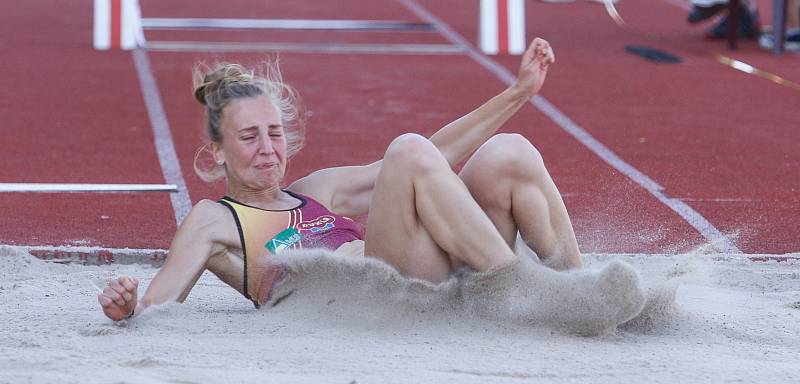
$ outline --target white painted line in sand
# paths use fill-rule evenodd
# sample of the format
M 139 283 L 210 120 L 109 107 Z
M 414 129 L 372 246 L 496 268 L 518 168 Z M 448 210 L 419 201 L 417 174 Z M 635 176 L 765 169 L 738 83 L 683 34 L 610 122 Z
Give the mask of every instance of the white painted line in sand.
M 55 183 L 0 183 L 0 192 L 172 192 L 177 191 L 176 185 L 170 184 L 77 184 Z
M 153 131 L 156 148 L 160 165 L 166 182 L 177 186 L 177 192 L 169 194 L 175 216 L 176 224 L 180 224 L 191 208 L 191 202 L 174 145 L 156 81 L 152 71 L 146 51 L 139 49 L 131 50 L 145 104 Z
M 541 96 L 537 95 L 531 99 L 531 103 L 599 157 L 642 187 L 664 204 L 673 210 L 699 232 L 702 236 L 716 245 L 719 250 L 728 253 L 743 253 L 712 224 L 698 212 L 680 200 L 666 195 L 660 185 L 643 173 L 622 159 L 610 149 L 598 141 L 594 137 Z M 396 0 L 421 19 L 436 26 L 446 39 L 456 45 L 463 47 L 467 55 L 495 75 L 507 85 L 511 85 L 516 79 L 514 75 L 503 66 L 481 53 L 468 41 L 452 29 L 443 21 L 418 4 L 415 0 Z
M 166 41 L 149 41 L 142 45 L 144 49 L 151 51 L 190 52 L 273 52 L 277 51 L 284 52 L 315 53 L 360 54 L 386 54 L 443 55 L 464 54 L 462 47 L 446 44 L 358 44 L 336 43 L 283 43 L 261 42 L 220 42 Z

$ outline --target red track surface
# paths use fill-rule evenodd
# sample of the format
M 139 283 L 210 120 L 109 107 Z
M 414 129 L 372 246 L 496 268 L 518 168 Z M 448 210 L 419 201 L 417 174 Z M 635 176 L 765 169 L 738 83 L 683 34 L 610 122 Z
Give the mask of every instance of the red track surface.
M 719 52 L 800 83 L 799 56 L 774 57 L 746 40 L 737 52 L 724 51 L 724 43 L 702 40 L 702 30 L 686 26 L 684 10 L 662 1 L 624 0 L 617 5 L 629 26 L 619 29 L 595 3 L 553 4 L 529 1 L 527 5 L 527 37 L 543 36 L 555 47 L 557 58 L 542 95 L 616 154 L 663 186 L 668 196 L 682 199 L 725 233 L 735 233 L 734 243 L 747 254 L 800 252 L 800 163 L 796 150 L 800 137 L 797 127 L 800 92 L 726 67 L 713 58 Z M 0 182 L 131 183 L 164 183 L 131 53 L 91 49 L 91 1 L 56 3 L 39 0 L 5 10 L 0 20 L 4 96 L 0 108 L 3 125 Z M 365 163 L 378 157 L 392 138 L 408 130 L 427 134 L 474 108 L 504 87 L 496 77 L 464 55 L 381 55 L 281 53 L 285 78 L 300 91 L 308 112 L 307 147 L 292 161 L 288 181 L 321 167 Z M 673 211 L 583 146 L 530 104 L 502 130 L 523 133 L 541 150 L 570 210 L 581 248 L 588 252 L 681 252 L 705 242 L 701 235 Z M 166 248 L 175 229 L 174 214 L 167 194 L 4 194 L 0 208 L 0 243 L 26 245 L 89 245 L 111 247 Z M 196 61 L 230 60 L 256 64 L 268 54 L 225 54 L 149 52 L 149 56 L 192 202 L 222 195 L 223 184 L 205 184 L 191 172 L 194 152 L 201 145 L 203 112 L 191 96 L 191 69 Z M 141 1 L 144 17 L 192 17 L 420 20 L 396 1 L 270 2 L 153 1 Z M 375 43 L 449 43 L 440 34 L 428 32 L 229 32 L 147 31 L 148 40 Z M 473 43 L 477 36 L 477 1 L 427 0 L 418 2 Z M 625 44 L 652 46 L 683 57 L 680 65 L 657 65 L 624 52 Z M 514 72 L 519 58 L 500 55 L 496 60 Z

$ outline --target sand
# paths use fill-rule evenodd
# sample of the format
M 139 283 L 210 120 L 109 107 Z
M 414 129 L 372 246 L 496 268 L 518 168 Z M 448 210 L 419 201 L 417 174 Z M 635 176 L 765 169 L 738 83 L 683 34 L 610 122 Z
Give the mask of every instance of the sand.
M 81 266 L 43 262 L 13 247 L 0 248 L 0 383 L 139 383 L 280 382 L 285 383 L 540 382 L 645 383 L 800 382 L 800 265 L 797 261 L 753 263 L 739 255 L 701 254 L 663 256 L 641 255 L 586 255 L 587 270 L 577 275 L 595 276 L 614 259 L 632 265 L 648 298 L 644 313 L 601 336 L 584 337 L 543 317 L 528 322 L 502 316 L 486 316 L 485 307 L 463 298 L 463 284 L 450 281 L 451 288 L 433 287 L 417 282 L 399 281 L 384 269 L 376 280 L 374 273 L 384 267 L 373 265 L 342 268 L 308 286 L 299 277 L 281 288 L 291 295 L 274 307 L 258 310 L 211 274 L 204 274 L 185 303 L 154 307 L 133 320 L 115 323 L 103 317 L 96 300 L 97 288 L 112 276 L 131 275 L 140 279 L 142 293 L 157 269 L 140 265 Z M 310 275 L 327 271 L 307 263 L 303 270 Z M 505 301 L 500 314 L 518 307 L 513 302 Z M 345 271 L 361 268 L 360 275 Z M 559 297 L 551 291 L 545 297 Z

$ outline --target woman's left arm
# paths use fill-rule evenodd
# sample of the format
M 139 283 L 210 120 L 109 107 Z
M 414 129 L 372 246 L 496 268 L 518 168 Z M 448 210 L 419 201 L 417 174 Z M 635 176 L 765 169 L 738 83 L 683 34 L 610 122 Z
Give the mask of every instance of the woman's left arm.
M 546 77 L 548 66 L 555 61 L 554 53 L 548 42 L 537 37 L 530 45 L 524 54 L 520 66 L 517 79 L 513 85 L 475 110 L 438 130 L 430 139 L 443 154 L 450 164 L 454 165 L 462 160 L 486 141 L 532 97 L 540 91 Z

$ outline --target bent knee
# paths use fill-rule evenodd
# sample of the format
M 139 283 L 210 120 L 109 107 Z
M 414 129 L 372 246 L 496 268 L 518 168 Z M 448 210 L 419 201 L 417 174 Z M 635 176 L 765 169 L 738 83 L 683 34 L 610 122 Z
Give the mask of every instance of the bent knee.
M 395 138 L 386 150 L 384 157 L 384 162 L 393 166 L 399 166 L 417 171 L 449 169 L 449 166 L 445 158 L 432 142 L 423 136 L 412 133 L 406 133 Z
M 421 135 L 414 133 L 405 133 L 395 138 L 389 145 L 386 152 L 388 154 L 406 154 L 412 152 L 424 152 L 432 149 L 436 150 L 435 146 L 431 143 L 429 139 Z
M 483 174 L 499 177 L 526 178 L 539 176 L 546 172 L 542 156 L 535 146 L 526 138 L 519 134 L 499 134 L 492 137 L 480 147 L 471 160 L 477 163 Z

